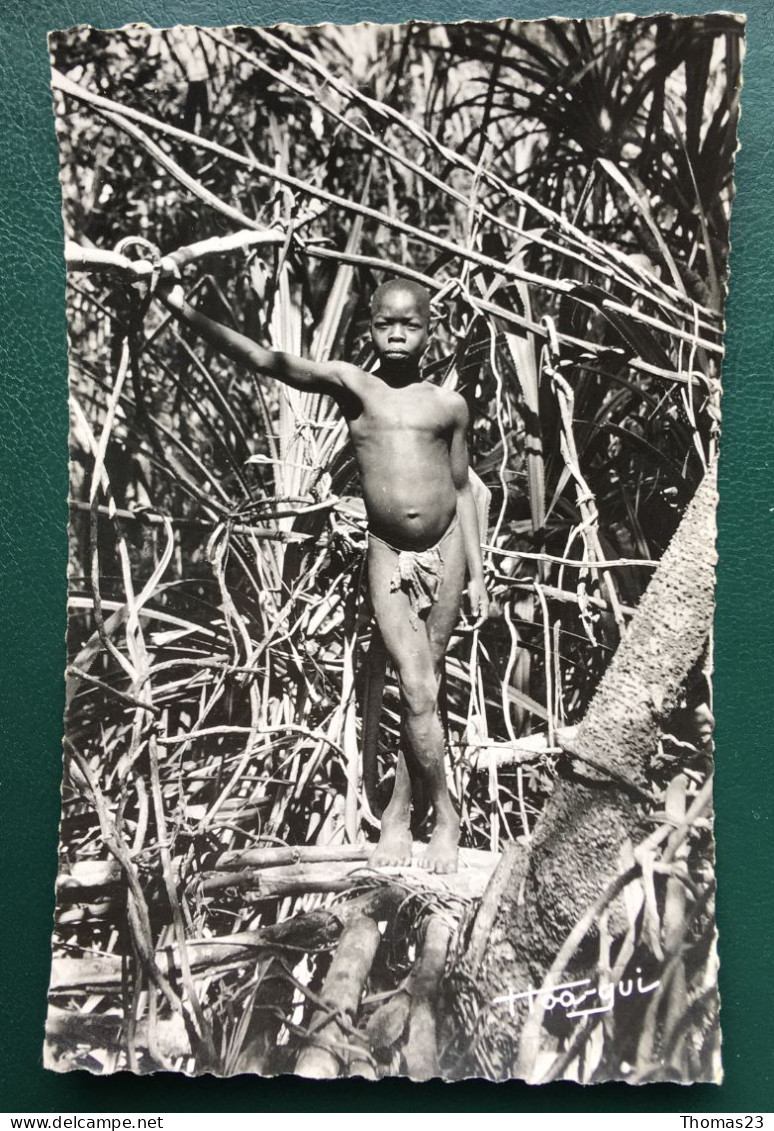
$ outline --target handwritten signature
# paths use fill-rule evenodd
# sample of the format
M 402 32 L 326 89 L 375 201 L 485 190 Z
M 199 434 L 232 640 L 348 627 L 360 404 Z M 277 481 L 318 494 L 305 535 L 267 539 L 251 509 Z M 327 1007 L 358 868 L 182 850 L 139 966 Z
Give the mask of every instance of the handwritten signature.
M 532 985 L 528 990 L 516 993 L 512 989 L 506 994 L 492 999 L 492 1004 L 509 1004 L 511 1016 L 515 1016 L 515 1002 L 528 999 L 530 1014 L 534 1009 L 537 1001 L 547 1013 L 558 1007 L 564 1011 L 568 1019 L 610 1012 L 614 1007 L 616 999 L 631 997 L 635 992 L 638 996 L 650 994 L 661 984 L 659 979 L 647 985 L 643 983 L 641 968 L 637 967 L 636 982 L 630 978 L 611 983 L 593 984 L 590 978 L 564 983 L 548 988 L 535 989 Z M 596 997 L 601 1004 L 584 1006 L 584 1002 Z

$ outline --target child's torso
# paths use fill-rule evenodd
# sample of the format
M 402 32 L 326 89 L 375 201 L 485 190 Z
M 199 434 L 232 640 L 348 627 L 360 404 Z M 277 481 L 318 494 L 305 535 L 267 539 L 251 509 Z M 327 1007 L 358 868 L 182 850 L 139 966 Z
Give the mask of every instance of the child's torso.
M 394 390 L 381 382 L 372 385 L 369 381 L 367 395 L 360 396 L 362 411 L 348 422 L 360 474 L 362 490 L 371 531 L 400 548 L 421 549 L 434 544 L 447 531 L 456 510 L 456 492 L 452 477 L 450 451 L 454 421 L 448 398 L 436 387 L 418 384 Z

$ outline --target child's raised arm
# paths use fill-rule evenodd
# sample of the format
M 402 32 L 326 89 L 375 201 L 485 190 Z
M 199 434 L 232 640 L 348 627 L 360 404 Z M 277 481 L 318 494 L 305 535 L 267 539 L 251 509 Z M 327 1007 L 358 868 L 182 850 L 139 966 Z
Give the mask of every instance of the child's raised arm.
M 353 375 L 348 372 L 357 368 L 340 362 L 318 363 L 283 352 L 266 349 L 249 337 L 231 329 L 203 315 L 186 302 L 182 286 L 175 282 L 171 287 L 161 284 L 157 295 L 170 312 L 181 321 L 192 327 L 200 336 L 231 360 L 256 370 L 296 389 L 328 394 L 334 396 L 345 388 L 351 388 Z

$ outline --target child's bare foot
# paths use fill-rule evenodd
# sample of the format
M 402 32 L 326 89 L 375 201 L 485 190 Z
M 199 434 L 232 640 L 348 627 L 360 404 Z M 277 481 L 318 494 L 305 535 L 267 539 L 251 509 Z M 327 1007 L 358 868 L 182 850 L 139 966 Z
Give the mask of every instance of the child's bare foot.
M 369 866 L 373 868 L 384 867 L 401 867 L 410 866 L 412 857 L 412 848 L 413 844 L 409 828 L 401 824 L 385 825 L 383 820 L 380 841 L 369 859 Z
M 419 866 L 433 872 L 442 874 L 456 872 L 458 867 L 458 846 L 460 834 L 459 822 L 455 816 L 438 822 L 430 840 L 427 850 L 418 861 Z

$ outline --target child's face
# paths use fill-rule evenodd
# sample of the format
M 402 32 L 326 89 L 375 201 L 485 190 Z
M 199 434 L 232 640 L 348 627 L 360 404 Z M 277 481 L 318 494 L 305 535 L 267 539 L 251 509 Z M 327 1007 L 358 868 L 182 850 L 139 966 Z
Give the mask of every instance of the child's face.
M 372 340 L 380 358 L 394 362 L 419 361 L 427 345 L 429 329 L 427 316 L 415 296 L 409 291 L 395 289 L 380 298 L 372 316 L 371 327 Z

